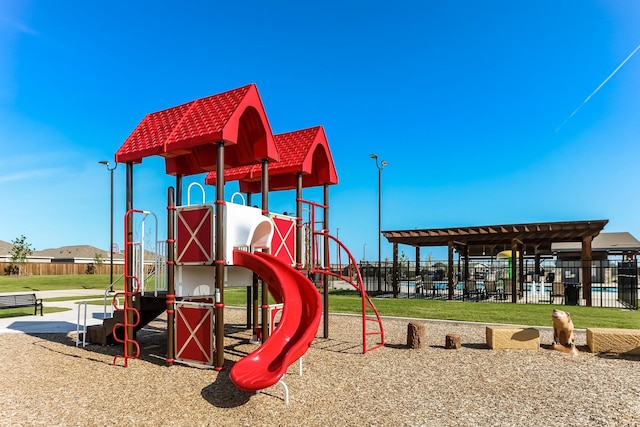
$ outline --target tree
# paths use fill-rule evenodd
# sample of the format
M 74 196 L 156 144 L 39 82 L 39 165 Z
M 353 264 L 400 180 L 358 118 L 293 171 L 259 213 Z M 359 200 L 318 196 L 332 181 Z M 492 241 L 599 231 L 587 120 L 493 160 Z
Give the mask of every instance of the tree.
M 405 278 L 409 277 L 409 259 L 407 255 L 406 255 L 403 250 L 400 255 L 398 260 L 401 274 L 401 278 Z
M 96 267 L 93 263 L 89 263 L 86 268 L 85 271 L 86 274 L 95 274 L 96 272 Z
M 10 265 L 5 269 L 5 274 L 15 275 L 19 275 L 21 273 L 22 267 L 27 261 L 27 257 L 33 253 L 33 249 L 30 243 L 28 243 L 25 236 L 21 234 L 21 236 L 15 239 L 11 242 L 13 246 L 10 252 L 11 257 L 10 261 Z
M 99 266 L 103 264 L 103 258 L 101 253 L 95 253 L 94 256 L 94 263 L 98 265 Z
M 426 266 L 429 270 L 432 266 L 433 262 L 433 254 L 434 253 L 430 252 L 425 257 Z

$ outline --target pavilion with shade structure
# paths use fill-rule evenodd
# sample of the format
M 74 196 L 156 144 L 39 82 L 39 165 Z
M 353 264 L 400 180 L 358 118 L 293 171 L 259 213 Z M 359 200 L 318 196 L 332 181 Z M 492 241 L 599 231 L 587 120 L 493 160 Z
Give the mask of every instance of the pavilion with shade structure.
M 420 248 L 425 247 L 443 246 L 448 248 L 448 264 L 453 266 L 453 256 L 454 250 L 459 253 L 464 263 L 464 281 L 468 280 L 469 264 L 472 257 L 482 255 L 494 256 L 500 253 L 511 260 L 509 267 L 510 292 L 513 304 L 517 302 L 519 293 L 524 289 L 524 277 L 523 265 L 524 254 L 531 254 L 535 261 L 535 275 L 539 274 L 541 256 L 552 253 L 551 246 L 554 242 L 575 242 L 581 245 L 583 286 L 586 305 L 591 307 L 591 277 L 592 241 L 602 230 L 609 220 L 589 220 L 583 221 L 549 222 L 495 225 L 426 229 L 386 230 L 381 233 L 393 246 L 394 271 L 397 271 L 398 257 L 398 245 L 402 244 L 414 247 L 416 251 L 416 259 L 420 260 Z M 454 284 L 453 269 L 449 269 L 447 281 L 448 299 L 454 299 Z M 398 282 L 397 274 L 394 274 L 393 281 Z

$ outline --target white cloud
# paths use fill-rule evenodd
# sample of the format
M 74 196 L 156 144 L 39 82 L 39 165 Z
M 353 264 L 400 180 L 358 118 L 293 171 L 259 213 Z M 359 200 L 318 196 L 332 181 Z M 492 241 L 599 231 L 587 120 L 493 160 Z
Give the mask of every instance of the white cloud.
M 13 30 L 15 32 L 28 35 L 35 36 L 39 35 L 38 31 L 30 27 L 29 26 L 9 17 L 3 16 L 5 17 L 0 17 L 0 28 L 5 28 L 9 30 L 9 31 Z
M 57 171 L 54 169 L 34 169 L 32 170 L 25 170 L 4 175 L 0 175 L 0 183 L 5 183 L 10 182 L 21 181 L 30 179 L 34 178 L 38 178 L 50 175 L 54 175 Z

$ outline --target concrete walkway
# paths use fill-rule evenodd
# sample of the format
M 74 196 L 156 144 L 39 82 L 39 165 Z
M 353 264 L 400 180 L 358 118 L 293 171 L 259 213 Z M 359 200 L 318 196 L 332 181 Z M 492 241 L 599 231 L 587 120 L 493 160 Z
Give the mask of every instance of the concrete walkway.
M 70 309 L 65 311 L 40 315 L 34 315 L 0 318 L 0 334 L 7 333 L 25 333 L 29 334 L 50 333 L 59 333 L 66 334 L 76 331 L 78 326 L 78 301 L 84 300 L 87 296 L 94 295 L 98 297 L 105 295 L 103 290 L 73 289 L 75 290 L 47 291 L 35 292 L 37 298 L 46 299 L 60 297 L 69 297 L 74 299 L 52 302 L 43 301 L 44 307 L 57 307 Z M 86 304 L 86 326 L 102 324 L 104 310 L 103 305 L 96 305 Z M 85 316 L 84 305 L 81 305 L 80 322 L 83 325 Z M 0 293 L 0 295 L 20 294 L 26 292 L 11 292 L 9 293 Z M 29 309 L 24 309 L 26 313 Z

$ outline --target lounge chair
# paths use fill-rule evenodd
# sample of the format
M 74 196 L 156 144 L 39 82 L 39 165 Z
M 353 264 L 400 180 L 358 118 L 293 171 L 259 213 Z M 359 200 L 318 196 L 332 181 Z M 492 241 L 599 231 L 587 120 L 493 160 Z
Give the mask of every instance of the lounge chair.
M 499 279 L 499 283 L 497 286 L 496 298 L 502 300 L 506 300 L 511 293 L 511 281 L 507 279 Z
M 416 296 L 418 295 L 422 295 L 424 292 L 424 283 L 421 277 L 417 275 L 414 279 L 414 288 Z
M 433 281 L 429 278 L 427 278 L 423 283 L 423 284 L 425 291 L 426 296 L 435 297 L 435 292 L 436 290 L 434 286 Z
M 497 287 L 496 289 L 496 284 L 495 280 L 485 280 L 484 283 L 486 296 L 488 297 L 497 296 L 498 292 Z
M 565 295 L 564 290 L 564 284 L 561 282 L 553 282 L 551 291 L 550 292 L 550 303 L 553 304 L 555 298 L 560 298 L 560 303 L 563 304 Z
M 464 283 L 465 286 L 463 290 L 463 299 L 467 299 L 475 297 L 476 301 L 480 299 L 481 296 L 484 291 L 483 289 L 477 289 L 477 285 L 475 280 L 466 280 Z

